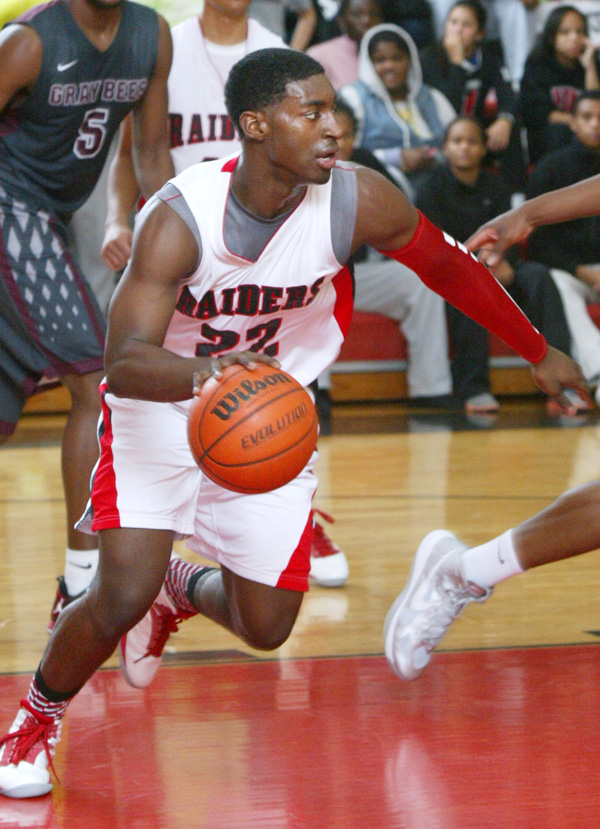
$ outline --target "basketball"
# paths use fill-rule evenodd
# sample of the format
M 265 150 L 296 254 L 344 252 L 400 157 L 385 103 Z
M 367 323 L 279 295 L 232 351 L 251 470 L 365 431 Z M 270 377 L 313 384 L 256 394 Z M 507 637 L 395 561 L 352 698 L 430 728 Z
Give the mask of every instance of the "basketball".
M 211 480 L 225 488 L 239 493 L 256 494 L 274 490 L 293 480 L 305 466 L 316 446 L 318 423 L 316 410 L 309 394 L 296 380 L 283 370 L 259 363 L 254 371 L 238 364 L 224 368 L 220 379 L 212 378 L 205 382 L 200 393 L 192 400 L 188 420 L 188 440 L 193 456 L 202 470 Z

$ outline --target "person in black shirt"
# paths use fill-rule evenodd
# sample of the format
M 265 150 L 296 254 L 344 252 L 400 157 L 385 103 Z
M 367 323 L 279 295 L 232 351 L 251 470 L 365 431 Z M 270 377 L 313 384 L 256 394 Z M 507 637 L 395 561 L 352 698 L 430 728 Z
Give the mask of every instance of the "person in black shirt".
M 416 205 L 431 220 L 456 239 L 464 242 L 486 218 L 505 212 L 510 206 L 510 189 L 500 177 L 480 167 L 486 151 L 484 135 L 480 124 L 474 118 L 460 116 L 447 127 L 443 148 L 445 163 L 437 168 L 426 183 L 418 191 Z M 512 249 L 495 271 L 496 277 L 549 341 L 569 352 L 571 340 L 560 296 L 546 267 L 536 262 L 518 261 L 517 251 Z M 480 414 L 497 410 L 498 404 L 490 391 L 488 364 L 489 342 L 486 330 L 456 309 L 447 305 L 450 335 L 454 353 L 452 365 L 454 395 L 463 400 L 467 414 Z M 578 399 L 576 404 L 579 409 L 589 408 L 583 400 Z M 548 409 L 554 414 L 554 406 Z
M 515 125 L 517 98 L 497 44 L 485 40 L 486 12 L 479 0 L 458 0 L 449 11 L 442 40 L 425 48 L 420 55 L 424 83 L 443 92 L 458 114 L 476 117 L 484 127 L 488 153 L 483 166 L 488 166 L 498 161 L 505 179 L 514 192 L 523 190 L 525 183 L 525 167 L 519 129 Z M 491 112 L 488 106 L 491 94 L 495 95 L 496 103 Z
M 529 238 L 528 249 L 531 257 L 542 262 L 549 268 L 560 292 L 573 338 L 573 349 L 591 386 L 600 384 L 600 332 L 588 313 L 587 302 L 599 302 L 600 282 L 600 217 L 594 215 L 539 228 Z M 527 197 L 531 199 L 548 192 L 576 183 L 600 173 L 600 89 L 582 92 L 575 105 L 572 126 L 574 136 L 566 146 L 544 157 L 533 170 L 527 189 Z M 595 395 L 600 400 L 600 390 Z
M 586 18 L 574 7 L 561 5 L 550 14 L 538 41 L 527 61 L 520 88 L 519 109 L 526 128 L 530 163 L 535 164 L 545 154 L 559 148 L 571 139 L 570 128 L 574 103 L 582 90 L 600 88 L 596 47 L 588 38 Z

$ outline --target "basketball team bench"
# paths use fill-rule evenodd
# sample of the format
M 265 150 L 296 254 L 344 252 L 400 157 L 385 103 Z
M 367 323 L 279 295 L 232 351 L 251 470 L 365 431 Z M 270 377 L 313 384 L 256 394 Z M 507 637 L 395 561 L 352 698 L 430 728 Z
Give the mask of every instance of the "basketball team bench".
M 408 396 L 406 376 L 407 362 L 407 345 L 397 322 L 380 314 L 356 311 L 338 359 L 332 367 L 331 397 L 333 401 L 390 400 L 399 400 Z M 529 365 L 499 338 L 490 333 L 489 337 L 490 373 L 492 392 L 496 395 L 523 395 L 535 393 L 537 389 L 532 379 Z M 600 304 L 588 305 L 589 314 L 600 329 Z

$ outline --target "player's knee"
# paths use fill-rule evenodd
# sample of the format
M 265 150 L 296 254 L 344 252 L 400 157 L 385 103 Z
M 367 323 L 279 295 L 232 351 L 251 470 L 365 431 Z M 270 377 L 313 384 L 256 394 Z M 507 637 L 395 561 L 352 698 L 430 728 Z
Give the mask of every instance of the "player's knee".
M 242 621 L 242 637 L 249 646 L 259 650 L 273 650 L 283 645 L 288 638 L 293 628 L 297 615 L 297 610 L 275 615 L 270 614 L 250 615 Z
M 115 588 L 98 586 L 98 590 L 92 587 L 89 596 L 90 610 L 101 637 L 106 640 L 118 640 L 143 618 L 150 607 L 155 597 L 154 592 L 141 588 L 135 584 L 120 585 Z
M 83 375 L 69 375 L 63 378 L 63 382 L 70 392 L 73 406 L 100 411 L 100 396 L 98 388 L 102 378 L 102 372 L 93 372 Z

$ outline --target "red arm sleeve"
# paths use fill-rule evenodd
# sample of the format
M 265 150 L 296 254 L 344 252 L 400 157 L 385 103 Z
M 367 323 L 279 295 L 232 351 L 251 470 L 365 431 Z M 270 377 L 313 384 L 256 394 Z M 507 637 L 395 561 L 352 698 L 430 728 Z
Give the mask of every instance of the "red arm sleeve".
M 426 285 L 468 316 L 503 339 L 506 343 L 529 362 L 538 364 L 546 356 L 547 344 L 541 333 L 534 327 L 512 299 L 487 268 L 461 244 L 432 224 L 423 214 L 419 213 L 419 222 L 413 238 L 407 245 L 396 251 L 385 250 L 381 252 L 405 265 L 415 272 Z

